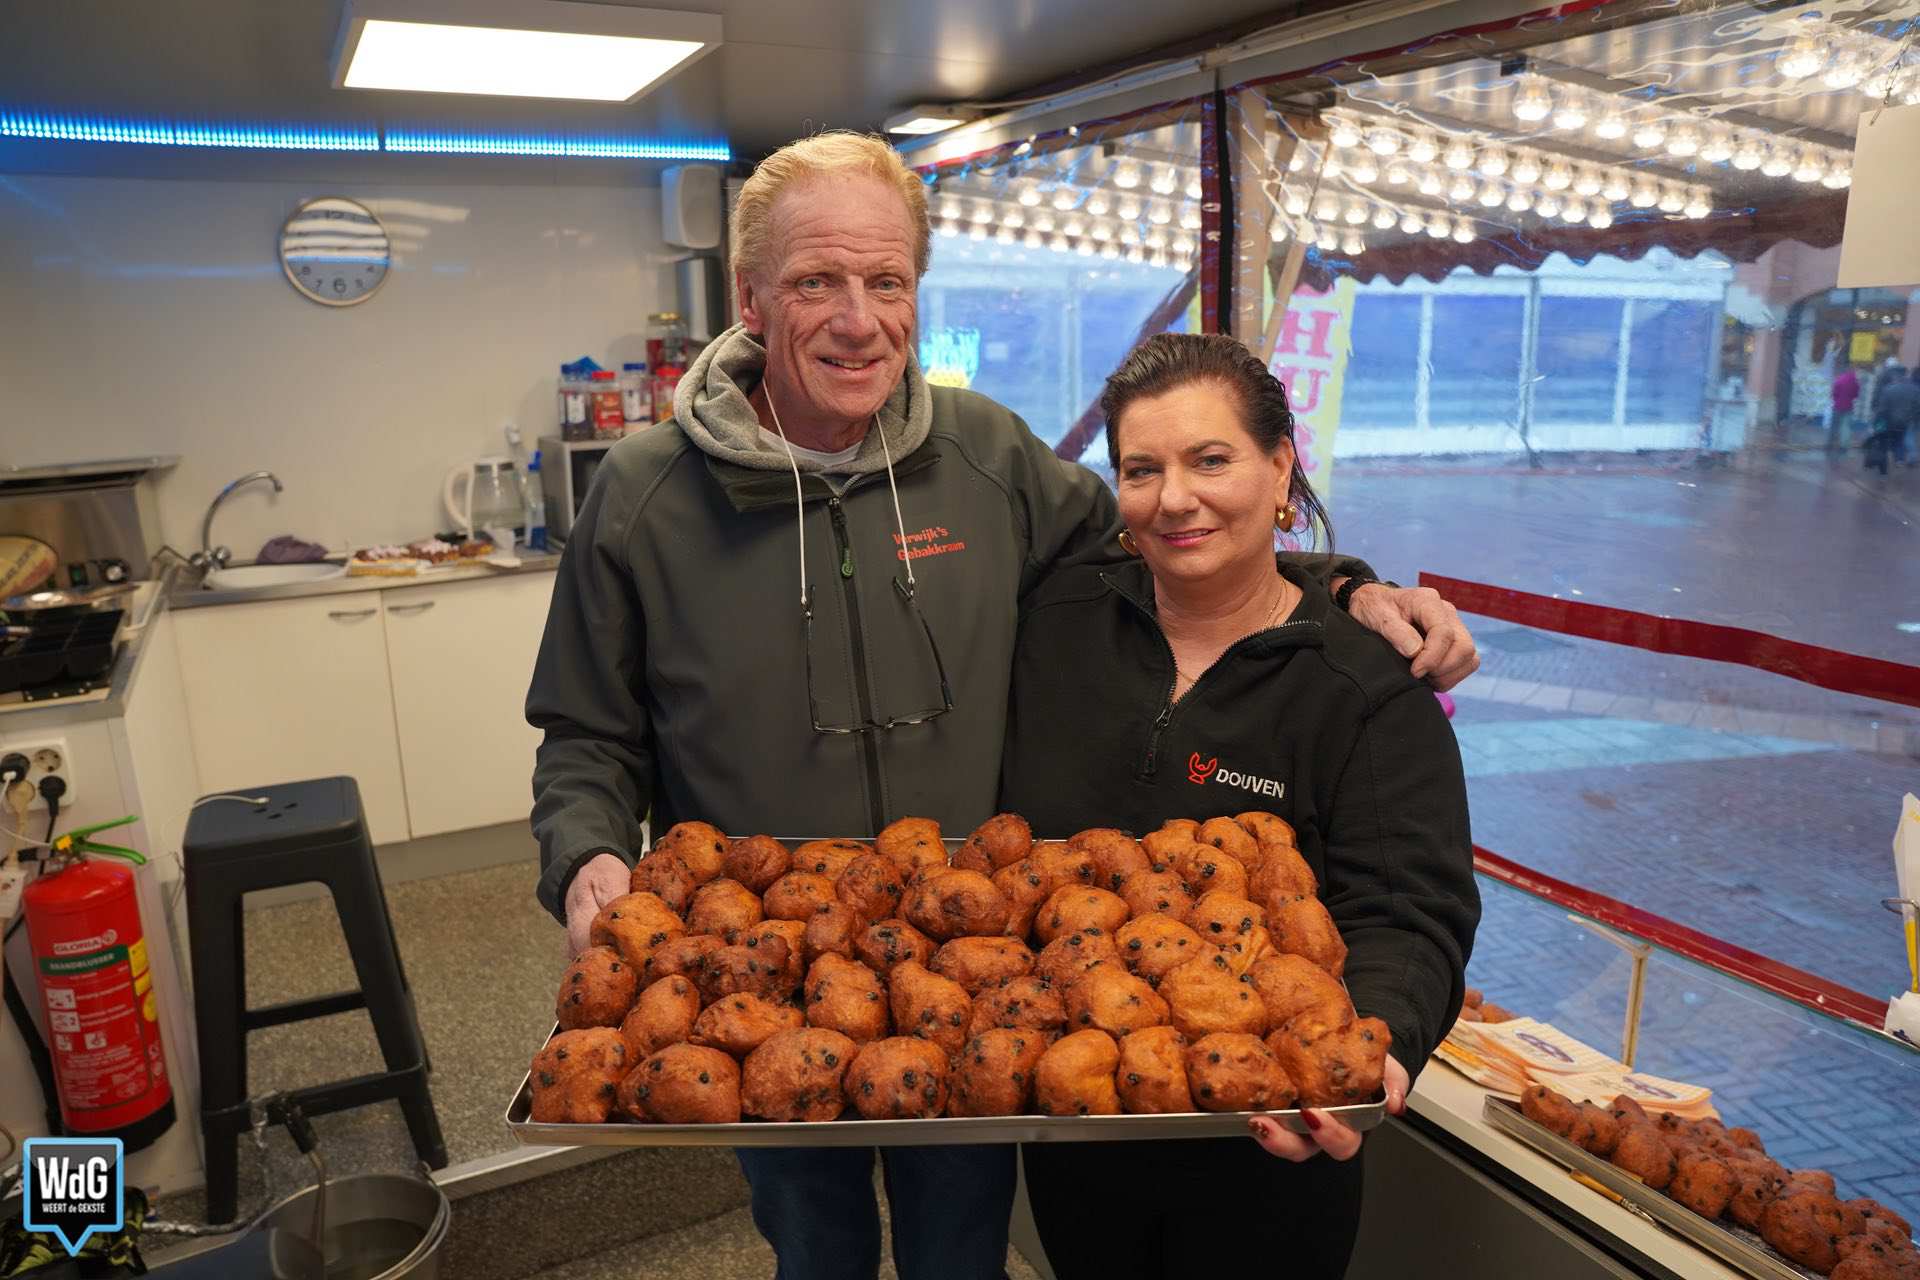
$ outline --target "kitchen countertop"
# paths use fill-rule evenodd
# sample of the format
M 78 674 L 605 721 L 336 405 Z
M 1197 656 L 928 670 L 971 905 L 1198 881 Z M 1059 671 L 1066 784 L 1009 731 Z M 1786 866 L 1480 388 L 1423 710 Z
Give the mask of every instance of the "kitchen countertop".
M 175 610 L 325 596 L 470 581 L 556 570 L 561 558 L 558 552 L 520 553 L 516 566 L 501 566 L 489 563 L 461 565 L 407 576 L 347 575 L 315 581 L 233 590 L 210 590 L 199 587 L 189 571 L 170 591 L 167 606 Z

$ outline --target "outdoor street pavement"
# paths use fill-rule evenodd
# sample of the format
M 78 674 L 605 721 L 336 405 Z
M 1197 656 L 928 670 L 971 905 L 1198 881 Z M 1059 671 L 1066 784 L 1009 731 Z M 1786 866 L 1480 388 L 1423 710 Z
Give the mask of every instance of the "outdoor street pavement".
M 1467 771 L 1475 842 L 1500 854 L 1883 999 L 1909 978 L 1897 920 L 1878 905 L 1895 891 L 1890 846 L 1903 792 L 1920 792 L 1920 710 L 1832 692 L 1750 668 L 1658 655 L 1470 616 L 1483 653 L 1482 671 L 1458 689 L 1455 727 Z M 1750 456 L 1735 466 L 1664 465 L 1623 457 L 1592 466 L 1342 460 L 1332 501 L 1340 551 L 1367 558 L 1381 574 L 1411 584 L 1422 571 L 1593 603 L 1743 627 L 1920 667 L 1920 469 L 1881 478 L 1808 454 Z M 1730 1123 L 1749 1123 L 1788 1164 L 1829 1169 L 1854 1192 L 1920 1211 L 1920 1055 L 1673 959 L 1651 965 L 1638 1064 L 1653 1073 L 1710 1084 Z M 1493 885 L 1469 977 L 1503 1005 L 1556 1023 L 1608 1052 L 1619 1053 L 1628 963 L 1614 948 L 1570 924 L 1563 910 Z

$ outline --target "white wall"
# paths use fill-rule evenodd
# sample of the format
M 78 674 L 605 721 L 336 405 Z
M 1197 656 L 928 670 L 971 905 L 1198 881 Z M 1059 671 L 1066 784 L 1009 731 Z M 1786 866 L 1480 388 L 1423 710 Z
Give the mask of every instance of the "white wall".
M 196 550 L 204 507 L 225 481 L 258 467 L 274 470 L 287 486 L 276 498 L 264 484 L 235 495 L 221 510 L 214 537 L 248 558 L 268 536 L 289 532 L 333 546 L 415 538 L 448 526 L 437 499 L 443 474 L 456 460 L 505 450 L 500 425 L 516 420 L 530 440 L 552 426 L 556 366 L 586 353 L 608 366 L 643 357 L 648 314 L 672 304 L 674 252 L 661 242 L 658 185 L 548 186 L 407 179 L 406 171 L 383 169 L 380 181 L 191 180 L 31 175 L 0 176 L 0 463 L 38 463 L 150 453 L 180 453 L 182 463 L 156 485 L 162 534 L 176 548 Z M 369 302 L 350 308 L 320 307 L 293 292 L 275 260 L 277 230 L 301 198 L 347 194 L 379 212 L 399 250 L 390 280 Z

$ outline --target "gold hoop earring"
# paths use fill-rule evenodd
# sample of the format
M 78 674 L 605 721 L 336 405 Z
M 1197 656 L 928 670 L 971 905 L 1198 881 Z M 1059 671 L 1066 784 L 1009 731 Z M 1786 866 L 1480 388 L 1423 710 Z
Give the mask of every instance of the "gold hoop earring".
M 1140 553 L 1137 543 L 1130 530 L 1122 530 L 1118 536 L 1118 542 L 1121 547 L 1128 555 L 1138 557 Z
M 1294 529 L 1297 522 L 1296 505 L 1290 501 L 1283 507 L 1278 509 L 1275 523 L 1275 527 L 1283 532 L 1290 532 Z

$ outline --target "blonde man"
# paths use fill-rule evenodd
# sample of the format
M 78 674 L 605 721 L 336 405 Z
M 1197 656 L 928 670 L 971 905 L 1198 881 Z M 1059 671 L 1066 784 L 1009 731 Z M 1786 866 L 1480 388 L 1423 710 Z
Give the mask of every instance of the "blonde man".
M 695 818 L 736 834 L 871 836 L 897 817 L 929 816 L 960 836 L 994 813 L 1019 600 L 1055 562 L 1110 547 L 1117 520 L 1113 497 L 1093 473 L 1058 459 L 1015 415 L 976 392 L 928 386 L 914 358 L 917 285 L 929 262 L 924 186 L 883 140 L 836 132 L 798 141 L 766 159 L 745 186 L 734 219 L 734 277 L 743 323 L 715 339 L 678 386 L 674 423 L 627 439 L 609 452 L 565 550 L 526 712 L 545 733 L 534 775 L 533 825 L 543 851 L 539 896 L 580 949 L 599 906 L 626 891 L 649 812 L 654 833 Z M 1002 1276 L 1014 1179 L 1013 1147 L 887 1148 L 883 1157 L 901 1280 Z M 881 1246 L 870 1149 L 742 1150 L 757 1224 L 777 1250 L 780 1280 L 874 1276 Z M 1448 685 L 1473 669 L 1472 641 L 1437 595 L 1369 586 L 1353 600 L 1407 654 L 1421 647 L 1409 621 L 1429 632 L 1424 661 Z

